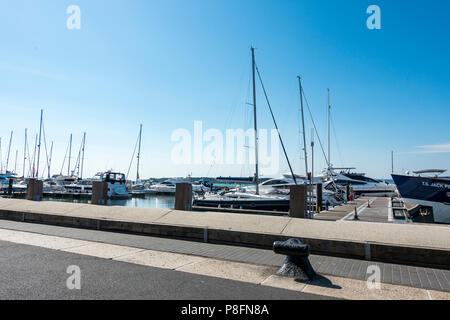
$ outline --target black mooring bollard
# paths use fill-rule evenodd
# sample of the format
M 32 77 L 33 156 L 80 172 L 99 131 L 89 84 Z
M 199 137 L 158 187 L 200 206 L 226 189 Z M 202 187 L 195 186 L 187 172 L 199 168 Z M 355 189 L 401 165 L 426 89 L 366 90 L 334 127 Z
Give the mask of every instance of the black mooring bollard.
M 314 279 L 317 275 L 309 261 L 308 257 L 309 255 L 309 247 L 307 244 L 303 244 L 299 239 L 290 239 L 283 242 L 279 241 L 274 242 L 273 247 L 274 252 L 278 254 L 283 254 L 287 256 L 282 266 L 277 273 L 278 275 L 295 278 L 296 280 L 305 281 L 310 281 Z

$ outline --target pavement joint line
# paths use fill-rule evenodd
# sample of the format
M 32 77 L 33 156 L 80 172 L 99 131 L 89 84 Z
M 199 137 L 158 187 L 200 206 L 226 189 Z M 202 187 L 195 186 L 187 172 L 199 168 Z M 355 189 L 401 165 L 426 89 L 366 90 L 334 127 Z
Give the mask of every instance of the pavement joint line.
M 433 300 L 432 296 L 429 290 L 426 290 L 427 296 L 428 294 L 428 299 L 431 300 Z
M 410 270 L 407 266 L 406 269 L 407 269 L 407 273 L 409 280 L 409 282 L 412 286 L 413 284 L 413 282 L 411 276 Z
M 432 270 L 433 273 L 435 277 L 437 282 L 439 285 L 442 290 L 443 288 L 443 286 L 439 280 L 439 278 L 436 273 L 435 270 Z
M 172 268 L 172 270 L 177 271 L 183 272 L 184 271 L 178 269 L 181 269 L 187 266 L 197 264 L 201 262 L 203 262 L 208 259 L 210 259 L 212 258 L 200 257 L 201 258 L 203 259 L 199 261 L 195 261 L 189 262 L 183 265 L 175 267 L 176 268 Z M 220 259 L 215 259 L 218 260 Z M 181 255 L 183 255 L 182 253 Z
M 65 247 L 57 249 L 54 250 L 63 251 L 71 249 L 79 248 L 84 247 L 89 245 L 91 244 L 81 244 L 83 245 L 79 245 L 73 246 Z M 73 239 L 71 238 L 65 238 L 68 239 Z M 77 240 L 79 239 L 75 239 L 73 240 Z M 86 240 L 81 240 L 84 241 Z
M 309 285 L 307 282 L 303 288 L 302 288 L 301 292 L 304 292 Z
M 120 255 L 110 258 L 110 260 L 114 260 L 124 258 L 128 256 L 132 256 L 137 254 L 149 251 L 152 251 L 147 249 L 142 249 L 135 252 L 125 253 L 127 254 Z M 121 246 L 119 247 L 130 248 L 139 249 L 141 248 L 137 248 L 125 246 Z M 115 244 L 114 246 L 116 246 Z

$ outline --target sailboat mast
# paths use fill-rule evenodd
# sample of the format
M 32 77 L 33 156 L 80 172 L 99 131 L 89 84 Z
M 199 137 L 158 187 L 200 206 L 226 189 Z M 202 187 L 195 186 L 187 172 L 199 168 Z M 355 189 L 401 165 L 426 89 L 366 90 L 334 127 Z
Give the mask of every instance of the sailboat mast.
M 38 136 L 36 133 L 35 140 L 34 150 L 33 157 L 33 162 L 32 173 L 32 177 L 34 178 L 36 177 L 35 173 L 36 175 L 36 152 L 38 137 Z
M 140 180 L 139 170 L 140 164 L 141 145 L 142 133 L 142 123 L 140 126 L 139 141 L 139 143 L 137 159 L 137 169 L 136 182 Z
M 51 143 L 50 156 L 49 154 L 48 165 L 48 179 L 52 178 L 51 177 L 51 169 L 50 171 L 51 167 L 52 156 L 53 146 L 53 140 Z
M 304 144 L 303 148 L 304 152 L 305 165 L 306 177 L 308 177 L 308 169 L 307 152 L 306 137 L 305 126 L 304 115 L 303 96 L 303 91 L 301 82 L 301 78 L 302 77 L 298 76 L 299 84 L 300 95 L 301 111 L 302 120 L 303 136 L 303 140 Z
M 258 149 L 258 139 L 257 118 L 256 93 L 256 84 L 255 63 L 255 55 L 254 50 L 255 50 L 252 46 L 251 50 L 252 54 L 252 71 L 253 93 L 253 99 L 254 115 L 255 147 L 255 177 L 256 193 L 258 196 L 259 192 L 259 170 Z
M 11 131 L 10 139 L 8 149 L 6 165 L 5 169 L 5 173 L 9 172 L 8 171 L 9 164 L 10 152 L 12 141 L 13 135 L 13 131 Z
M 330 149 L 331 151 L 330 136 L 330 131 L 331 113 L 330 96 L 330 89 L 328 89 L 328 169 L 331 169 L 331 158 L 330 153 L 331 155 Z
M 38 151 L 37 167 L 36 172 L 36 177 L 39 178 L 39 170 L 40 154 L 41 142 L 42 128 L 43 114 L 43 110 L 41 109 L 40 126 L 39 136 Z
M 394 172 L 394 151 L 392 151 L 391 154 L 391 165 L 392 175 Z
M 18 154 L 18 150 L 16 150 L 15 165 L 14 169 L 14 173 L 16 174 L 17 168 L 17 162 Z
M 85 150 L 86 136 L 86 132 L 84 132 L 83 141 L 82 153 L 81 170 L 80 179 L 82 179 L 83 175 L 84 164 Z
M 68 166 L 68 176 L 71 176 L 70 171 L 70 164 L 71 158 L 72 142 L 72 134 L 70 134 L 69 147 L 69 151 Z
M 27 146 L 27 129 L 25 129 L 25 135 L 24 146 L 24 150 L 23 167 L 23 178 L 25 178 L 25 168 L 27 157 L 26 158 Z

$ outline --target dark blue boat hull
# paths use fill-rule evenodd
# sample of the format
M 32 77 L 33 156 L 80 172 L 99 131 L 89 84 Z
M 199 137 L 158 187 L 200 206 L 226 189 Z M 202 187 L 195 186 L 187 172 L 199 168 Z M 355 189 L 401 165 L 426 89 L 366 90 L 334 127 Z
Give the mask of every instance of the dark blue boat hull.
M 391 175 L 394 181 L 402 198 L 406 201 L 425 206 L 429 206 L 433 208 L 433 214 L 436 222 L 443 223 L 450 223 L 450 179 L 446 178 L 427 177 L 400 175 Z

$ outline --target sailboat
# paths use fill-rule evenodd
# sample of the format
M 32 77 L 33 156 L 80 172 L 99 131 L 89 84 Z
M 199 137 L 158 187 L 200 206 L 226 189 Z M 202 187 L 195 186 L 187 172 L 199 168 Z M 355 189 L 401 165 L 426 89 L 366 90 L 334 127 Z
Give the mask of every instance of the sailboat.
M 217 194 L 204 194 L 195 197 L 193 203 L 196 206 L 211 207 L 227 207 L 243 209 L 266 210 L 289 211 L 289 196 L 287 193 L 267 192 L 267 190 L 273 190 L 272 186 L 266 189 L 264 183 L 260 185 L 259 172 L 258 149 L 258 131 L 257 112 L 256 89 L 256 71 L 260 77 L 255 61 L 255 50 L 252 46 L 251 50 L 252 58 L 252 74 L 253 96 L 254 125 L 255 141 L 255 160 L 256 158 L 254 178 L 253 180 L 254 186 L 254 190 L 244 189 L 237 189 L 230 191 L 223 191 Z M 288 159 L 288 162 L 294 183 L 297 184 L 297 179 L 293 172 Z M 264 93 L 268 103 L 267 95 L 263 86 Z M 272 117 L 278 130 L 278 128 L 272 113 Z M 283 143 L 280 137 L 283 149 L 285 151 Z

